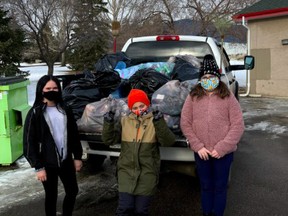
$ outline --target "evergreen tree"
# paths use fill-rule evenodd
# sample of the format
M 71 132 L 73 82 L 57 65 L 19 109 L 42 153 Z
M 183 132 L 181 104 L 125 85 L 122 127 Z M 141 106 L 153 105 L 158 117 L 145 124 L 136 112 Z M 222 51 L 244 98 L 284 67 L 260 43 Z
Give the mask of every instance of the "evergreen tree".
M 72 69 L 79 71 L 86 69 L 93 70 L 94 65 L 97 61 L 103 54 L 107 52 L 109 39 L 109 24 L 103 20 L 101 13 L 105 13 L 109 11 L 105 8 L 106 3 L 101 0 L 81 0 L 77 6 L 78 10 L 76 10 L 76 16 L 74 32 L 73 37 L 78 42 L 68 50 L 67 61 L 71 66 Z
M 7 16 L 8 11 L 4 11 L 1 7 L 0 9 L 0 76 L 10 76 L 17 75 L 20 71 L 16 65 L 20 63 L 22 55 L 22 52 L 25 46 L 25 41 L 24 43 L 25 37 L 24 32 L 19 28 L 12 28 L 11 24 L 12 18 Z

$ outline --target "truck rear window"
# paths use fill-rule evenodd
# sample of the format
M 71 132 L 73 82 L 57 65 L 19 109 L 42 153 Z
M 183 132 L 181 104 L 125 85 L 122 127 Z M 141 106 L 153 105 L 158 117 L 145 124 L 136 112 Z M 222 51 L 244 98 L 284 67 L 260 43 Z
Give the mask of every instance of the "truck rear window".
M 129 57 L 135 62 L 133 63 L 140 62 L 147 62 L 152 61 L 156 62 L 167 61 L 171 56 L 182 55 L 192 55 L 201 59 L 207 54 L 212 54 L 211 48 L 208 44 L 204 42 L 186 41 L 147 41 L 143 42 L 136 42 L 129 45 L 125 53 Z

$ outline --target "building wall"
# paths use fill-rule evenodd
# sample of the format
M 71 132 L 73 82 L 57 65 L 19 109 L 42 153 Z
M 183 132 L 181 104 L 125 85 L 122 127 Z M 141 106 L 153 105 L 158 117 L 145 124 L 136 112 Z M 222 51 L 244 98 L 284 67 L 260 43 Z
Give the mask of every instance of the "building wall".
M 288 45 L 282 45 L 282 39 L 288 39 L 288 16 L 283 17 L 279 17 L 260 20 L 255 20 L 247 21 L 250 29 L 250 43 L 251 53 L 255 58 L 255 68 L 251 72 L 251 94 L 260 94 L 264 96 L 281 96 L 288 97 Z

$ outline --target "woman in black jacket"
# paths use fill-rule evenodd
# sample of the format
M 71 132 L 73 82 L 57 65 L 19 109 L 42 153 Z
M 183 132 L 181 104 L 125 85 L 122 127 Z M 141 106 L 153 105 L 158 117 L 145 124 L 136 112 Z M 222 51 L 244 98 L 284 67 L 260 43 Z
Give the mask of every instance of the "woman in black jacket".
M 58 175 L 64 186 L 66 194 L 63 203 L 63 216 L 72 215 L 76 197 L 78 192 L 78 186 L 76 176 L 76 171 L 80 171 L 82 164 L 82 149 L 75 120 L 72 112 L 64 105 L 61 92 L 60 82 L 56 77 L 45 75 L 38 80 L 36 91 L 36 97 L 33 106 L 29 111 L 25 120 L 23 141 L 24 145 L 24 155 L 30 164 L 35 170 L 37 179 L 42 182 L 45 192 L 45 211 L 47 216 L 56 216 L 56 209 L 58 190 Z

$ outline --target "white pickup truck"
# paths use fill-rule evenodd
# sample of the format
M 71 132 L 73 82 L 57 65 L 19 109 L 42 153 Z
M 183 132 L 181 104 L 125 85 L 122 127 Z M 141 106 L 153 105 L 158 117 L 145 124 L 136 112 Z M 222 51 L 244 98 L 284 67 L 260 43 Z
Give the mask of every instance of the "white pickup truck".
M 249 70 L 254 68 L 254 60 L 253 56 L 246 56 L 244 60 L 244 65 L 230 65 L 230 60 L 223 47 L 221 49 L 221 44 L 211 37 L 180 35 L 161 35 L 159 36 L 153 36 L 137 37 L 131 38 L 126 42 L 121 51 L 125 53 L 131 60 L 132 65 L 139 64 L 145 62 L 166 62 L 171 56 L 182 55 L 192 55 L 202 60 L 206 54 L 211 54 L 214 56 L 221 71 L 221 80 L 226 83 L 229 88 L 235 95 L 238 99 L 238 82 L 236 81 L 232 71 L 245 69 Z M 161 147 L 160 149 L 161 159 L 164 164 L 168 164 L 170 169 L 176 170 L 183 173 L 194 175 L 194 166 L 190 166 L 194 161 L 194 156 L 187 144 L 185 137 L 177 137 L 174 147 Z M 81 134 L 82 144 L 84 152 L 88 158 L 92 158 L 95 166 L 101 164 L 106 157 L 118 157 L 120 153 L 120 144 L 113 146 L 107 146 L 102 143 L 101 134 Z

